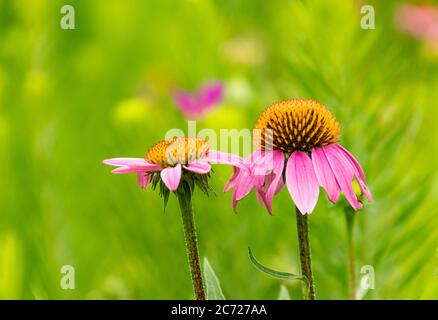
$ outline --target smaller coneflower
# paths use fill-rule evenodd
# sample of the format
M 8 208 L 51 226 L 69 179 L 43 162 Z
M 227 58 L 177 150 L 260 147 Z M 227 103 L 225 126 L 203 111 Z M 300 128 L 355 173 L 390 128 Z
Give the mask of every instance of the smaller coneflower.
M 208 82 L 202 85 L 198 90 L 191 92 L 179 89 L 174 90 L 173 97 L 174 102 L 188 120 L 189 119 L 197 120 L 202 118 L 216 106 L 219 104 L 223 97 L 224 87 L 221 82 L 215 81 L 217 82 Z
M 227 164 L 247 170 L 240 157 L 211 149 L 207 141 L 193 137 L 175 137 L 156 144 L 150 148 L 144 158 L 116 158 L 104 160 L 104 164 L 119 166 L 111 172 L 116 174 L 137 173 L 139 186 L 145 189 L 150 183 L 154 189 L 159 185 L 159 191 L 166 204 L 170 193 L 174 192 L 179 201 L 183 221 L 184 233 L 193 286 L 196 298 L 201 300 L 205 299 L 204 285 L 200 265 L 196 233 L 191 198 L 196 185 L 206 194 L 211 188 L 208 180 L 210 176 L 212 163 Z
M 342 191 L 353 209 L 357 210 L 362 208 L 362 204 L 355 192 L 353 183 L 356 181 L 363 195 L 370 201 L 371 195 L 367 188 L 364 172 L 356 159 L 344 148 L 338 144 L 340 129 L 339 124 L 332 114 L 324 105 L 309 99 L 292 99 L 272 104 L 260 116 L 256 124 L 254 132 L 257 150 L 243 161 L 250 167 L 251 173 L 249 177 L 236 168 L 232 177 L 225 190 L 233 189 L 233 207 L 254 188 L 259 202 L 265 205 L 269 213 L 272 213 L 272 197 L 279 192 L 285 183 L 297 209 L 297 220 L 302 268 L 303 275 L 307 277 L 310 285 L 309 298 L 315 298 L 310 258 L 310 249 L 308 241 L 307 217 L 314 209 L 318 199 L 320 187 L 324 188 L 330 201 L 336 204 Z

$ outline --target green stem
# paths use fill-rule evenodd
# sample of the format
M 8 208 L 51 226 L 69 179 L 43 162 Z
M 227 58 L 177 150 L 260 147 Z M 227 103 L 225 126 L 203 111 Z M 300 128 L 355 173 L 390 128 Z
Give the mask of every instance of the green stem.
M 354 231 L 355 214 L 353 210 L 349 207 L 345 208 L 345 212 L 347 232 L 348 268 L 349 297 L 352 301 L 356 299 L 356 277 L 355 270 L 356 272 L 355 259 Z
M 311 258 L 311 252 L 309 239 L 308 220 L 308 216 L 302 214 L 297 207 L 296 210 L 296 214 L 297 228 L 299 248 L 300 255 L 301 271 L 302 275 L 306 276 L 307 282 L 307 286 L 305 296 L 306 300 L 314 300 L 316 299 L 314 279 L 313 278 Z
M 180 186 L 176 193 L 177 197 L 178 197 L 182 218 L 184 233 L 186 248 L 191 274 L 193 288 L 196 300 L 206 300 L 206 298 L 203 281 L 198 250 L 196 230 L 195 225 L 192 205 L 191 200 L 191 192 Z

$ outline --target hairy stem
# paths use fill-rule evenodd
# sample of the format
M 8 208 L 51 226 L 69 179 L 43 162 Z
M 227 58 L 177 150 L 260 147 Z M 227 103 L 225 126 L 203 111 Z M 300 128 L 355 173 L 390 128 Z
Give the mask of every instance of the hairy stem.
M 307 285 L 305 294 L 305 298 L 309 300 L 315 300 L 316 297 L 315 292 L 315 287 L 312 270 L 311 255 L 310 244 L 309 239 L 308 220 L 308 216 L 302 214 L 297 207 L 296 209 L 296 214 L 297 228 L 298 238 L 300 257 L 301 268 L 301 272 L 307 279 Z
M 177 197 L 178 197 L 182 218 L 184 233 L 186 248 L 191 274 L 193 288 L 196 300 L 205 300 L 206 298 L 203 281 L 198 250 L 196 230 L 195 225 L 190 191 L 185 190 L 181 186 L 176 193 Z

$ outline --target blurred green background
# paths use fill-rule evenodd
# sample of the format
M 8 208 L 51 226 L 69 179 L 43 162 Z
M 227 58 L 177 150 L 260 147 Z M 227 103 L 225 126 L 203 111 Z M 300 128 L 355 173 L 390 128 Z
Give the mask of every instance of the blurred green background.
M 92 299 L 96 298 L 159 299 L 193 298 L 186 260 L 180 215 L 176 199 L 172 196 L 165 214 L 157 191 L 139 189 L 134 175 L 112 175 L 101 159 L 121 156 L 140 157 L 171 128 L 187 129 L 187 122 L 173 104 L 169 92 L 171 87 L 195 88 L 205 80 L 216 79 L 225 82 L 226 97 L 218 108 L 197 124 L 197 128 L 251 128 L 262 110 L 275 100 L 298 97 L 317 99 L 332 109 L 343 128 L 342 144 L 356 156 L 363 166 L 375 200 L 357 214 L 357 266 L 370 265 L 375 269 L 375 288 L 366 294 L 365 299 L 438 299 L 437 234 L 437 178 L 438 56 L 420 41 L 397 31 L 393 22 L 394 10 L 401 1 L 367 1 L 376 8 L 376 30 L 360 29 L 362 2 L 345 0 L 285 1 L 222 0 L 158 1 L 127 0 L 123 1 L 0 0 L 0 299 Z M 251 247 L 259 260 L 270 267 L 291 272 L 299 272 L 293 204 L 285 188 L 274 200 L 274 216 L 270 217 L 263 208 L 257 206 L 254 194 L 240 203 L 237 216 L 231 212 L 231 194 L 221 192 L 231 173 L 230 167 L 217 165 L 211 181 L 218 194 L 208 198 L 196 191 L 194 199 L 201 255 L 208 257 L 220 280 L 226 297 L 232 299 L 276 299 L 281 284 L 286 284 L 293 299 L 301 299 L 301 284 L 272 279 L 256 270 L 247 257 L 247 246 Z M 318 297 L 326 299 L 347 299 L 346 227 L 342 205 L 333 206 L 322 192 L 317 207 L 310 217 L 314 270 Z M 76 30 L 60 29 L 60 8 L 66 4 L 74 5 L 76 15 Z M 76 290 L 64 290 L 60 288 L 61 265 L 73 265 L 76 271 Z

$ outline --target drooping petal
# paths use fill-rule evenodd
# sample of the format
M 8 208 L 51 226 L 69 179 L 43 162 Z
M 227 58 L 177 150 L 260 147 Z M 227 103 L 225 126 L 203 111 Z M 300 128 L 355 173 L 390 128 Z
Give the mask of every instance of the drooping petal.
M 261 190 L 262 189 L 255 189 L 256 194 L 256 198 L 259 205 L 265 205 L 266 207 L 266 193 Z
M 173 191 L 177 191 L 181 178 L 181 164 L 178 164 L 174 167 L 169 167 L 162 170 L 160 174 L 162 179 L 162 180 L 169 190 Z
M 231 179 L 225 187 L 224 190 L 225 192 L 233 188 L 232 197 L 232 207 L 234 212 L 236 213 L 237 207 L 238 202 L 244 198 L 251 190 L 253 183 L 250 176 L 248 176 L 248 171 L 243 171 L 239 168 L 233 167 L 234 171 Z
M 249 194 L 254 185 L 255 180 L 255 176 L 254 176 L 250 174 L 246 170 L 245 172 L 241 170 L 238 177 L 235 187 L 236 197 L 237 201 L 239 201 Z
M 277 195 L 282 189 L 284 185 L 283 177 L 280 179 L 279 179 L 278 183 L 274 192 L 274 195 Z
M 263 158 L 268 157 L 272 158 L 272 154 L 268 155 L 258 150 L 254 152 L 246 158 L 243 161 L 246 166 L 246 170 L 240 170 L 237 180 L 235 184 L 235 188 L 237 192 L 237 200 L 240 200 L 244 197 L 249 194 L 252 188 L 261 188 L 257 186 L 263 184 L 266 178 L 267 171 L 273 171 L 272 170 L 272 163 L 267 163 L 269 162 Z M 257 164 L 263 166 L 263 168 L 257 170 L 253 167 Z M 263 175 L 257 174 L 258 171 L 263 172 Z M 270 165 L 269 170 L 265 166 Z
M 347 200 L 354 209 L 357 210 L 362 208 L 362 205 L 354 192 L 352 184 L 353 179 L 355 175 L 355 169 L 349 161 L 339 149 L 332 145 L 329 145 L 321 148 L 326 156 L 331 167 L 342 192 L 343 192 Z
M 223 191 L 226 192 L 230 190 L 230 189 L 234 187 L 237 181 L 238 176 L 240 172 L 240 169 L 236 167 L 233 167 L 233 172 L 232 176 L 231 176 L 229 181 L 225 186 Z
M 151 175 L 143 173 L 138 173 L 138 183 L 140 187 L 144 189 L 145 188 L 148 186 L 151 180 Z
M 272 201 L 274 194 L 278 193 L 282 186 L 283 185 L 282 176 L 284 165 L 285 158 L 283 152 L 277 151 L 273 151 L 273 168 L 272 172 L 274 176 L 272 180 L 268 186 L 265 198 L 265 204 L 267 209 L 270 214 L 272 214 Z
M 251 154 L 252 155 L 245 160 L 249 163 L 250 163 L 251 170 L 251 174 L 259 176 L 264 176 L 272 172 L 273 168 L 274 158 L 274 151 L 268 151 L 264 152 L 259 150 Z
M 325 154 L 321 148 L 314 148 L 311 153 L 311 157 L 313 166 L 315 171 L 315 174 L 320 185 L 326 190 L 328 197 L 331 202 L 336 203 L 338 200 L 340 193 L 340 188 L 336 180 L 336 178 Z
M 248 174 L 248 171 L 244 172 L 245 171 L 240 170 L 238 175 L 237 176 L 235 185 L 233 187 L 232 197 L 232 201 L 233 211 L 236 212 L 236 210 L 238 202 L 248 195 L 253 187 L 255 177 L 251 175 Z
M 341 151 L 351 163 L 355 170 L 355 175 L 357 179 L 362 192 L 366 197 L 368 201 L 372 201 L 372 196 L 367 187 L 366 182 L 366 178 L 364 172 L 356 158 L 347 150 L 339 144 L 335 144 L 335 147 Z
M 201 161 L 194 161 L 187 165 L 182 166 L 187 170 L 200 174 L 206 174 L 210 172 L 211 170 L 211 166 L 209 163 Z
M 266 176 L 264 175 L 256 175 L 254 178 L 253 188 L 255 189 L 257 201 L 259 205 L 264 205 L 265 203 L 265 199 L 266 191 L 265 186 L 267 180 L 270 184 L 270 181 L 273 179 L 270 177 L 274 175 L 272 173 Z
M 266 194 L 268 189 L 275 177 L 275 174 L 271 172 L 272 173 L 270 173 L 266 175 L 259 175 L 255 176 L 254 188 L 255 190 L 257 201 L 259 205 L 264 205 L 267 209 L 269 214 L 272 214 L 272 210 L 268 206 L 266 200 Z
M 295 151 L 290 156 L 285 170 L 286 184 L 290 194 L 295 204 L 302 214 L 310 214 L 316 205 L 319 193 L 319 185 L 313 167 L 311 159 L 307 155 L 307 154 L 301 151 Z
M 206 156 L 201 159 L 204 161 L 206 161 L 211 163 L 226 164 L 232 165 L 241 168 L 245 170 L 248 170 L 248 166 L 244 163 L 244 160 L 240 157 L 236 155 L 219 151 L 214 150 L 210 150 Z
M 211 150 L 208 156 L 207 161 L 212 158 L 229 161 L 231 159 L 235 163 L 240 165 L 233 167 L 233 174 L 224 189 L 225 192 L 233 188 L 233 210 L 236 211 L 236 207 L 238 202 L 250 193 L 251 189 L 256 187 L 257 184 L 264 181 L 265 176 L 257 175 L 253 174 L 252 165 L 265 155 L 259 150 L 254 152 L 245 159 L 217 151 Z M 257 194 L 259 200 L 260 194 Z

